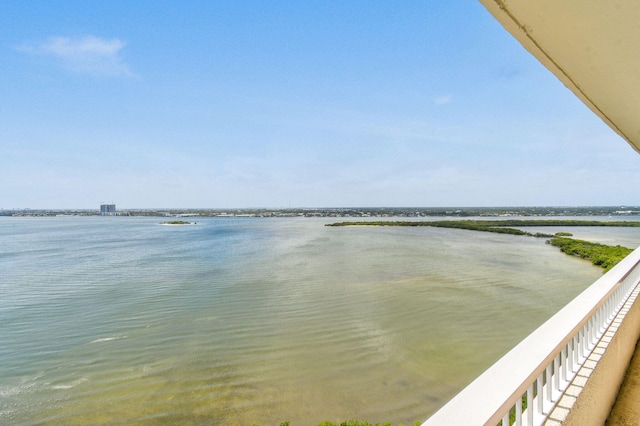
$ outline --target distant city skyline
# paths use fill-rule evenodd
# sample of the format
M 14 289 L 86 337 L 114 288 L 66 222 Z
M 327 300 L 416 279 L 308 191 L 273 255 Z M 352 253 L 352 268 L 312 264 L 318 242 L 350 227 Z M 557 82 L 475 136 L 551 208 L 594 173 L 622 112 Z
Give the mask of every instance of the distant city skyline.
M 357 207 L 279 208 L 230 208 L 208 209 L 187 208 L 155 209 L 118 209 L 112 204 L 101 204 L 99 208 L 89 209 L 22 209 L 8 210 L 0 209 L 0 216 L 94 216 L 98 215 L 115 216 L 165 216 L 188 217 L 194 216 L 205 217 L 364 217 L 492 217 L 500 216 L 505 217 L 537 217 L 588 216 L 629 217 L 633 222 L 633 216 L 640 216 L 640 206 L 552 206 L 536 207 L 528 206 L 476 207 Z
M 95 209 L 109 199 L 121 209 L 164 208 L 283 208 L 320 207 L 611 206 L 639 205 L 640 156 L 588 109 L 530 55 L 476 2 L 403 2 L 399 4 L 282 2 L 267 4 L 182 2 L 178 4 L 98 3 L 70 1 L 63 4 L 18 2 L 0 4 L 0 145 L 0 209 Z

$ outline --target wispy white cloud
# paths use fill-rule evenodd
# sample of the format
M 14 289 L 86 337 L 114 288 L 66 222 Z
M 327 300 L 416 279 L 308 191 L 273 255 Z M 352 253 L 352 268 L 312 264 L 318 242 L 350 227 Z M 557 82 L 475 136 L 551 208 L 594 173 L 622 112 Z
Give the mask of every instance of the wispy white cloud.
M 504 65 L 500 67 L 496 70 L 496 76 L 501 79 L 510 80 L 522 75 L 523 72 L 521 68 L 513 64 L 507 64 L 509 65 Z
M 78 37 L 72 37 L 54 36 L 41 43 L 25 43 L 16 49 L 28 54 L 52 57 L 58 60 L 64 68 L 77 72 L 110 76 L 133 76 L 132 72 L 122 58 L 120 53 L 127 43 L 119 39 L 106 39 L 90 35 Z
M 437 105 L 441 105 L 451 103 L 453 100 L 453 96 L 451 95 L 442 95 L 444 96 L 440 96 L 434 99 L 434 103 Z

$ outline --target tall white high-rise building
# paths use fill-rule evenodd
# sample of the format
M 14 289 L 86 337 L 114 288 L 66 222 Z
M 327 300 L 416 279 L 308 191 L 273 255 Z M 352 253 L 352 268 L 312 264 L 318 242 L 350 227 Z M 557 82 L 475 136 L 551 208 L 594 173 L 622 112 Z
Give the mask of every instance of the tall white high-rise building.
M 116 205 L 114 204 L 101 204 L 100 207 L 100 211 L 101 215 L 106 216 L 111 216 L 116 215 Z

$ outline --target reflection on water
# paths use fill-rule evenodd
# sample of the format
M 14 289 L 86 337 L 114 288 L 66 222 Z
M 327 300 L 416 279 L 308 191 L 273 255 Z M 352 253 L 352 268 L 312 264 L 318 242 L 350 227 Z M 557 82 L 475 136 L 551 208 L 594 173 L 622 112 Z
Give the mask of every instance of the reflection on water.
M 0 424 L 205 424 L 272 425 L 290 419 L 293 426 L 355 418 L 376 422 L 411 423 L 425 418 L 533 329 L 602 274 L 600 270 L 581 260 L 566 256 L 540 239 L 434 228 L 324 227 L 325 219 L 202 219 L 197 226 L 178 227 L 157 226 L 158 218 L 1 218 L 0 223 L 0 294 Z M 639 232 L 632 229 L 623 237 L 640 242 Z

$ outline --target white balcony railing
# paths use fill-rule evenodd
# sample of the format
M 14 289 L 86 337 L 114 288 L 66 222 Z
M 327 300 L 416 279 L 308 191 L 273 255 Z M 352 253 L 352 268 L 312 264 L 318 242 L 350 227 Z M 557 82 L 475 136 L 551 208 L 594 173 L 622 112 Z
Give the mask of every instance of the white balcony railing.
M 425 422 L 422 426 L 461 425 L 518 425 L 535 426 L 544 424 L 552 416 L 566 417 L 589 375 L 586 371 L 593 371 L 631 308 L 640 289 L 640 247 L 632 253 L 521 342 L 480 376 Z M 615 375 L 621 382 L 626 366 L 626 361 Z M 637 333 L 628 347 L 635 348 Z M 564 398 L 571 403 L 557 404 Z M 569 395 L 564 395 L 571 388 Z

